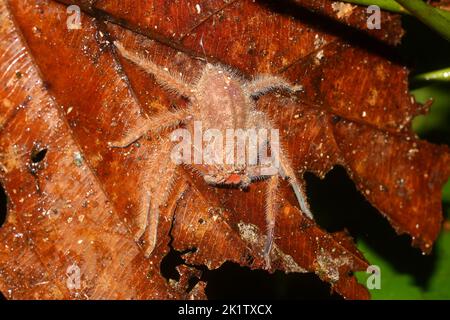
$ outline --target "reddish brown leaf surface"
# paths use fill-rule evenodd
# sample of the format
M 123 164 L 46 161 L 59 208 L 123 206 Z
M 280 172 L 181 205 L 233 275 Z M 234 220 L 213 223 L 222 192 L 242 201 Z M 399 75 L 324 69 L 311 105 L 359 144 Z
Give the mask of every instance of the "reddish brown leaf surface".
M 440 191 L 449 174 L 449 149 L 418 140 L 410 130 L 412 117 L 425 111 L 408 96 L 407 71 L 396 59 L 390 47 L 399 43 L 402 33 L 399 17 L 384 13 L 382 30 L 365 30 L 365 9 L 338 10 L 331 1 L 296 0 L 277 6 L 274 2 L 232 1 L 69 1 L 82 7 L 82 30 L 67 30 L 66 3 L 53 1 L 0 0 L 0 146 L 1 180 L 9 199 L 7 220 L 0 230 L 0 289 L 8 299 L 110 298 L 136 299 L 173 298 L 205 298 L 203 281 L 188 291 L 189 278 L 200 275 L 195 265 L 216 269 L 228 260 L 255 269 L 264 267 L 263 250 L 265 231 L 264 206 L 264 182 L 252 184 L 248 192 L 210 187 L 188 169 L 179 168 L 181 176 L 161 214 L 157 246 L 150 259 L 145 259 L 141 244 L 134 241 L 136 209 L 141 190 L 136 183 L 144 173 L 152 179 L 158 179 L 158 166 L 167 159 L 158 159 L 158 137 L 151 137 L 125 150 L 109 149 L 107 144 L 141 121 L 144 113 L 151 115 L 175 105 L 182 108 L 187 102 L 171 95 L 155 83 L 154 79 L 118 55 L 111 42 L 118 39 L 128 48 L 144 53 L 159 65 L 194 79 L 204 62 L 199 57 L 231 66 L 247 77 L 263 73 L 280 74 L 293 83 L 303 85 L 305 90 L 297 95 L 273 94 L 259 98 L 258 108 L 270 114 L 282 132 L 281 136 L 300 179 L 306 170 L 323 177 L 335 164 L 344 166 L 360 191 L 390 222 L 399 233 L 408 233 L 421 250 L 429 252 L 440 230 L 442 218 Z M 295 198 L 287 185 L 283 185 L 276 228 L 276 237 L 272 268 L 290 272 L 315 272 L 345 298 L 364 299 L 369 296 L 365 287 L 357 283 L 351 272 L 366 269 L 368 264 L 345 233 L 329 234 L 299 212 Z M 179 267 L 180 280 L 168 282 L 160 273 L 160 263 L 171 247 L 182 252 L 186 263 Z M 67 285 L 67 270 L 72 265 L 81 269 L 81 288 L 72 290 Z M 34 155 L 44 149 L 48 150 L 42 161 L 33 163 Z

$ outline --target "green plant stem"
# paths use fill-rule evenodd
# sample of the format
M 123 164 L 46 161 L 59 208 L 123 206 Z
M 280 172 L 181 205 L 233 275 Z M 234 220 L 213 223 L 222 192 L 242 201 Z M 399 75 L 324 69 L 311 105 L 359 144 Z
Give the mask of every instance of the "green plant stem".
M 424 73 L 422 74 L 416 75 L 413 80 L 438 81 L 450 81 L 450 68 L 446 68 L 444 69 L 438 70 Z
M 385 10 L 397 13 L 409 14 L 409 12 L 400 5 L 393 0 L 343 0 L 343 2 L 353 3 L 354 4 L 368 6 L 372 5 L 376 5 L 382 9 Z
M 450 19 L 448 19 L 443 15 L 435 8 L 431 6 L 420 0 L 394 0 L 406 9 L 413 15 L 431 28 L 438 32 L 442 36 L 450 42 Z
M 394 0 L 343 0 L 341 1 L 359 5 L 369 6 L 372 5 L 376 5 L 382 9 L 391 12 L 404 14 L 411 15 L 411 13 L 401 5 Z M 445 10 L 438 8 L 434 8 L 434 10 L 443 16 L 447 19 L 450 20 L 450 11 Z

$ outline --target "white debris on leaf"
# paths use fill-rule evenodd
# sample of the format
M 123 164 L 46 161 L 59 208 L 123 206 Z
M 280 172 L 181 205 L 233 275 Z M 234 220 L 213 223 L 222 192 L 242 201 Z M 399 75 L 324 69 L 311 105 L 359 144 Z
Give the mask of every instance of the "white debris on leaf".
M 316 55 L 315 58 L 315 62 L 316 64 L 320 64 L 320 63 L 324 56 L 324 52 L 323 50 L 319 50 Z
M 77 151 L 73 153 L 73 159 L 76 166 L 81 167 L 83 163 L 83 157 L 79 151 Z
M 201 6 L 198 4 L 195 5 L 195 7 L 198 15 L 199 14 L 201 13 Z
M 339 257 L 333 257 L 327 252 L 322 249 L 320 253 L 317 255 L 317 259 L 316 261 L 319 267 L 319 271 L 324 275 L 333 283 L 339 282 L 340 276 L 339 268 L 345 265 L 348 265 L 352 267 L 353 262 L 352 259 L 347 256 L 343 255 Z
M 332 8 L 336 13 L 338 19 L 346 18 L 346 17 L 350 16 L 353 12 L 354 6 L 350 4 L 341 2 L 333 2 L 331 6 L 332 6 Z
M 317 34 L 316 34 L 314 38 L 314 48 L 317 50 L 321 48 L 322 47 L 327 44 L 327 42 L 321 35 Z
M 241 221 L 238 223 L 239 233 L 242 239 L 257 250 L 262 250 L 265 244 L 266 236 L 262 236 L 260 232 L 258 227 L 252 224 L 245 223 Z M 271 255 L 273 261 L 280 260 L 284 272 L 289 273 L 293 272 L 304 273 L 309 272 L 298 265 L 293 258 L 293 257 L 285 253 L 274 243 Z

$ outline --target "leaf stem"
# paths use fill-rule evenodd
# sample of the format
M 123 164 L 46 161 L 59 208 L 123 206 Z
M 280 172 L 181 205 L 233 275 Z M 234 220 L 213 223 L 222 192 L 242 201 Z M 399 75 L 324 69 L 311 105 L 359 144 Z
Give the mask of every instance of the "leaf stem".
M 431 28 L 438 32 L 442 36 L 450 42 L 450 19 L 443 15 L 435 8 L 431 6 L 420 0 L 394 0 L 408 10 L 409 12 Z
M 341 0 L 344 2 L 352 3 L 354 4 L 368 6 L 372 5 L 376 5 L 382 9 L 387 11 L 409 15 L 411 15 L 411 13 L 403 6 L 398 3 L 394 0 Z M 444 10 L 439 8 L 433 7 L 436 12 L 437 12 L 449 20 L 450 20 L 450 11 Z
M 415 76 L 413 80 L 419 81 L 423 80 L 428 81 L 450 81 L 450 68 L 446 68 L 438 70 L 437 70 L 420 74 Z
M 400 5 L 393 0 L 343 0 L 343 2 L 353 3 L 354 4 L 368 6 L 372 5 L 376 5 L 379 7 L 384 10 L 393 12 L 398 13 L 409 14 L 409 12 Z

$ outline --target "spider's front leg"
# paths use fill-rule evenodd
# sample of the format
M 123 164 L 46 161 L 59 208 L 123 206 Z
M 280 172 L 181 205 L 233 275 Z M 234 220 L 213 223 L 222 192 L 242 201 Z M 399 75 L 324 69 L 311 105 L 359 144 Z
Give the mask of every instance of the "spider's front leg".
M 146 119 L 136 127 L 131 129 L 127 132 L 126 136 L 119 140 L 107 143 L 110 147 L 123 148 L 127 147 L 137 140 L 144 136 L 147 132 L 158 133 L 164 130 L 174 128 L 185 122 L 189 121 L 191 117 L 189 109 L 181 109 L 174 112 L 167 111 L 160 114 L 158 114 Z
M 171 91 L 190 99 L 190 100 L 194 99 L 193 93 L 189 84 L 184 81 L 181 77 L 168 71 L 167 68 L 160 67 L 140 54 L 127 49 L 119 42 L 115 41 L 114 43 L 119 53 L 125 58 L 134 63 L 148 73 L 152 74 L 157 82 L 169 91 Z M 190 109 L 184 110 L 181 109 L 174 112 L 165 112 L 155 115 L 150 118 L 146 119 L 138 126 L 130 130 L 124 138 L 117 141 L 107 143 L 112 147 L 126 147 L 133 143 L 149 131 L 156 133 L 166 129 L 169 129 L 177 126 L 191 118 Z
M 313 215 L 309 207 L 306 195 L 303 189 L 303 185 L 299 183 L 297 179 L 294 171 L 285 155 L 281 152 L 280 158 L 280 162 L 279 173 L 282 178 L 287 179 L 293 190 L 295 194 L 301 210 L 308 218 L 313 219 Z
M 193 98 L 192 86 L 185 82 L 181 75 L 180 76 L 171 72 L 166 68 L 157 65 L 152 61 L 141 54 L 135 52 L 127 49 L 119 41 L 115 41 L 114 44 L 121 55 L 125 58 L 129 60 L 134 63 L 148 73 L 152 74 L 157 82 L 170 91 L 174 91 L 174 92 L 187 98 Z
M 271 268 L 271 260 L 270 256 L 273 244 L 274 234 L 276 219 L 276 214 L 278 210 L 277 201 L 277 193 L 278 189 L 279 179 L 278 174 L 270 177 L 267 185 L 266 200 L 266 206 L 265 210 L 266 224 L 267 229 L 266 232 L 266 242 L 264 248 L 264 257 L 267 271 Z
M 166 139 L 160 142 L 159 152 L 151 157 L 148 161 L 149 165 L 145 167 L 140 179 L 140 188 L 138 188 L 141 192 L 135 224 L 137 228 L 135 235 L 135 241 L 144 240 L 144 246 L 145 256 L 149 257 L 156 247 L 158 230 L 161 216 L 160 207 L 167 204 L 172 193 L 173 186 L 178 177 L 177 166 L 174 162 L 170 161 L 171 143 Z M 171 198 L 176 200 L 180 197 L 174 194 Z M 153 164 L 158 162 L 158 167 Z
M 262 95 L 276 89 L 285 89 L 294 92 L 303 90 L 303 87 L 300 85 L 296 86 L 292 85 L 284 79 L 282 77 L 270 75 L 261 75 L 249 82 L 244 85 L 244 88 L 249 96 L 253 97 Z
M 301 210 L 305 215 L 311 219 L 313 219 L 313 216 L 309 207 L 306 196 L 305 192 L 303 191 L 303 187 L 298 180 L 293 169 L 290 161 L 283 150 L 278 143 L 278 146 L 275 145 L 276 149 L 271 151 L 277 153 L 279 157 L 279 163 L 276 168 L 277 173 L 284 179 L 288 180 L 295 194 L 299 204 Z M 249 119 L 249 127 L 255 126 L 261 128 L 274 128 L 274 126 L 269 118 L 263 113 L 259 111 L 251 112 Z M 249 173 L 251 177 L 256 177 L 261 176 L 261 167 L 256 170 L 249 168 L 250 172 Z M 272 143 L 266 137 L 263 143 L 267 144 L 272 150 Z M 274 173 L 269 174 L 273 175 Z
M 267 270 L 271 269 L 271 260 L 270 256 L 273 245 L 276 220 L 276 216 L 279 208 L 277 198 L 280 175 L 283 178 L 288 180 L 295 193 L 300 206 L 301 211 L 312 220 L 313 217 L 306 199 L 306 196 L 303 191 L 301 186 L 297 181 L 293 173 L 293 171 L 282 162 L 279 170 L 279 174 L 270 177 L 267 185 L 266 200 L 266 208 L 265 213 L 267 230 L 266 235 L 266 241 L 264 249 L 264 256 Z M 288 171 L 292 176 L 285 175 Z
M 251 181 L 259 180 L 257 178 L 271 176 L 267 186 L 266 209 L 266 214 L 267 236 L 264 254 L 267 269 L 270 269 L 270 255 L 273 244 L 277 207 L 276 205 L 277 201 L 276 197 L 278 185 L 279 177 L 287 180 L 291 186 L 295 194 L 300 207 L 301 212 L 309 218 L 313 220 L 313 216 L 309 207 L 306 196 L 302 186 L 296 177 L 295 173 L 289 160 L 282 149 L 278 144 L 273 144 L 266 138 L 266 140 L 260 141 L 261 145 L 267 144 L 275 155 L 278 154 L 279 158 L 279 163 L 268 163 L 266 169 L 271 169 L 263 171 L 261 165 L 247 167 L 247 173 Z M 270 128 L 274 127 L 269 118 L 262 112 L 257 111 L 251 113 L 249 119 L 248 127 Z

